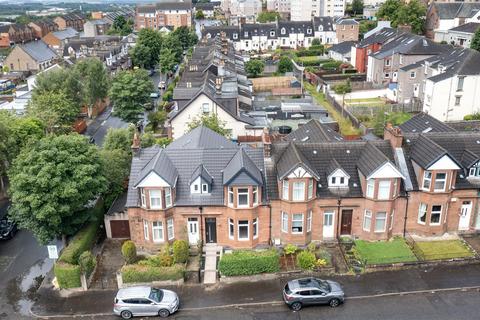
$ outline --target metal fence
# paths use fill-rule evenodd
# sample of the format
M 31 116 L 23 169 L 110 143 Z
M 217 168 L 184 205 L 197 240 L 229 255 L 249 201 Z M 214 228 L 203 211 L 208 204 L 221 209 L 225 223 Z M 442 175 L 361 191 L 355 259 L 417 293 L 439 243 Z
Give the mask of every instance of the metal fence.
M 421 112 L 423 108 L 421 104 L 416 102 L 412 103 L 414 102 L 406 104 L 386 104 L 382 106 L 357 105 L 351 106 L 353 105 L 346 105 L 345 108 L 355 115 L 360 115 L 375 116 L 379 111 L 391 113 L 396 112 L 406 112 L 408 113 Z

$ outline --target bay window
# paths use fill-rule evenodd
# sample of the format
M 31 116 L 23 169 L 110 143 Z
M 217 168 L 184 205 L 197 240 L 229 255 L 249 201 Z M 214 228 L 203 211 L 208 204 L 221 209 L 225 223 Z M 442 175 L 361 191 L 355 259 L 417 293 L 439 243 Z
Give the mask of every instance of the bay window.
M 394 179 L 393 184 L 393 197 L 396 197 L 398 188 L 398 179 Z
M 424 172 L 422 188 L 425 190 L 430 191 L 431 182 L 432 176 L 432 172 L 428 171 L 426 171 Z
M 369 179 L 368 181 L 367 179 L 366 192 L 366 196 L 370 198 L 373 198 L 374 196 L 374 191 L 375 181 L 373 179 Z
M 364 217 L 363 226 L 363 230 L 366 231 L 371 231 L 371 226 L 372 212 L 369 210 L 365 210 Z
M 282 198 L 285 200 L 289 200 L 289 184 L 288 180 L 283 180 L 282 189 Z
M 392 230 L 393 229 L 393 225 L 394 217 L 395 210 L 393 209 L 391 214 L 390 217 L 389 230 Z
M 379 200 L 385 200 L 390 198 L 390 184 L 391 184 L 389 180 L 380 180 L 378 186 L 378 196 L 377 196 Z
M 247 220 L 239 220 L 238 223 L 238 240 L 244 241 L 249 239 L 249 221 Z
M 385 231 L 386 223 L 386 212 L 377 212 L 375 222 L 375 232 L 383 232 Z
M 418 218 L 418 223 L 421 224 L 425 224 L 426 220 L 427 210 L 427 204 L 423 203 L 420 203 L 419 207 Z
M 310 179 L 308 183 L 308 199 L 312 199 L 313 197 L 313 179 Z
M 441 216 L 442 210 L 442 206 L 440 205 L 432 205 L 430 221 L 430 225 L 440 225 Z
M 436 173 L 434 187 L 434 191 L 445 191 L 447 176 L 447 174 L 445 173 Z
M 252 226 L 253 224 L 253 237 L 254 239 L 258 238 L 258 218 L 254 218 L 253 221 Z
M 142 207 L 146 207 L 146 201 L 145 190 L 144 188 L 140 188 L 140 192 L 141 204 Z
M 155 221 L 152 223 L 152 227 L 153 241 L 156 242 L 162 242 L 164 241 L 163 226 L 163 222 L 161 221 Z
M 165 201 L 166 207 L 171 207 L 172 205 L 172 199 L 171 192 L 171 188 L 165 188 Z
M 258 203 L 258 187 L 256 186 L 255 185 L 252 189 L 252 195 L 253 201 L 253 205 L 257 205 Z
M 238 188 L 237 191 L 237 206 L 240 207 L 248 207 L 249 205 L 249 192 L 248 188 Z
M 228 204 L 233 206 L 234 200 L 234 195 L 233 188 L 229 187 L 228 190 Z
M 305 199 L 305 182 L 301 181 L 303 182 L 294 182 L 293 185 L 293 201 L 304 201 Z
M 228 218 L 230 219 L 228 220 L 229 228 L 229 237 L 230 239 L 234 239 L 234 223 L 233 219 Z
M 168 240 L 170 240 L 174 238 L 174 223 L 173 218 L 171 218 L 167 220 L 167 234 Z
M 282 215 L 282 219 L 281 230 L 283 232 L 288 233 L 288 214 L 286 212 L 282 212 L 281 215 Z
M 307 213 L 307 232 L 311 232 L 312 224 L 312 210 L 309 210 Z
M 162 208 L 161 197 L 161 191 L 159 190 L 151 190 L 149 191 L 150 197 L 150 208 L 153 209 L 160 209 Z
M 303 221 L 304 217 L 303 213 L 299 213 L 301 214 L 293 214 L 292 217 L 292 233 L 294 234 L 298 234 L 303 233 Z
M 148 221 L 144 220 L 143 221 L 144 235 L 144 239 L 147 240 L 149 240 L 149 236 Z

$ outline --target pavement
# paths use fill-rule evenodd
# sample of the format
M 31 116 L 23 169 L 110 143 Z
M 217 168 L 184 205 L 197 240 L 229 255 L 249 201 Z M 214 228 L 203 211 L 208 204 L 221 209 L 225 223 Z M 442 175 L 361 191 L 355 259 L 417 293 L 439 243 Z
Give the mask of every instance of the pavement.
M 370 298 L 378 298 L 411 294 L 422 294 L 434 291 L 443 291 L 473 289 L 480 288 L 480 263 L 462 266 L 444 266 L 394 271 L 377 272 L 356 276 L 335 276 L 329 278 L 337 281 L 343 286 L 347 300 L 352 300 Z M 187 285 L 168 288 L 176 291 L 179 295 L 182 311 L 209 310 L 215 310 L 227 307 L 233 308 L 268 305 L 282 305 L 281 294 L 283 286 L 288 279 L 275 279 L 275 280 L 226 284 L 218 283 L 213 286 Z M 112 305 L 116 290 L 89 291 L 66 298 L 61 298 L 57 292 L 39 289 L 38 298 L 32 308 L 32 313 L 40 316 L 57 315 L 89 315 L 108 316 L 111 312 Z

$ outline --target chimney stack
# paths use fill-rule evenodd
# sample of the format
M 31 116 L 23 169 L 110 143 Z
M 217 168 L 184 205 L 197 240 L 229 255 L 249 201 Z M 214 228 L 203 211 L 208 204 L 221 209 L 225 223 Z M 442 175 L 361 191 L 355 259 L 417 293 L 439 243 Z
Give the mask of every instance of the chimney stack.
M 271 137 L 270 137 L 268 128 L 264 127 L 263 129 L 262 136 L 262 142 L 264 150 L 264 157 L 267 158 L 271 158 Z
M 141 146 L 141 140 L 139 134 L 137 130 L 136 129 L 133 138 L 133 142 L 131 147 L 133 155 L 133 156 L 137 156 L 140 150 Z
M 398 148 L 402 146 L 403 142 L 403 135 L 401 129 L 398 127 L 393 127 L 392 123 L 388 122 L 385 127 L 384 130 L 384 140 L 386 140 L 390 141 L 392 148 Z

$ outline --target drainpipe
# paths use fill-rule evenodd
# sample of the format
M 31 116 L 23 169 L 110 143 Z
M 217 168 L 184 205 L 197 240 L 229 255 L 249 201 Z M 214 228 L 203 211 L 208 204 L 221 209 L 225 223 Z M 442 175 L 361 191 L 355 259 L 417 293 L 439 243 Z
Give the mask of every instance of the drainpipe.
M 337 220 L 337 234 L 336 236 L 338 240 L 340 237 L 340 231 L 339 231 L 341 227 L 340 220 L 340 216 L 341 200 L 342 202 L 341 198 L 338 198 L 337 203 L 337 217 L 336 222 Z
M 203 241 L 203 214 L 202 216 L 203 212 L 203 207 L 200 206 L 198 209 L 199 209 L 200 215 L 200 238 L 202 242 L 202 244 L 204 244 Z
M 272 246 L 272 215 L 272 208 L 270 204 L 268 204 L 269 212 L 269 242 L 269 246 Z
M 406 236 L 406 232 L 407 218 L 408 214 L 409 200 L 409 193 L 407 190 L 406 195 L 406 204 L 404 217 L 403 234 L 403 238 L 407 237 Z

